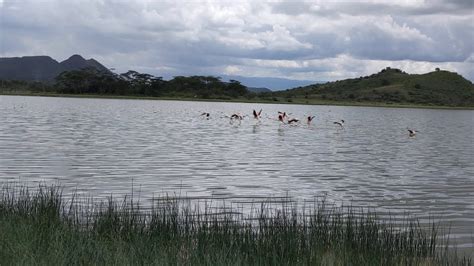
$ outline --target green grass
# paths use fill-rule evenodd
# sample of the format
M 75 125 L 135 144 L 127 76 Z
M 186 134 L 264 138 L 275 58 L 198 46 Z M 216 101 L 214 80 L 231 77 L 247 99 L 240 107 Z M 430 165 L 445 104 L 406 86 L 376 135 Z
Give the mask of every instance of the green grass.
M 383 104 L 387 105 L 420 106 L 432 106 L 464 107 L 469 108 L 474 107 L 474 84 L 456 73 L 442 70 L 419 75 L 415 74 L 408 74 L 396 69 L 385 69 L 380 72 L 369 76 L 311 85 L 290 90 L 272 93 L 274 97 L 298 98 L 304 98 L 309 101 L 314 100 L 326 100 L 357 103 Z
M 440 228 L 436 225 L 424 226 L 408 219 L 405 223 L 396 225 L 390 221 L 379 220 L 376 214 L 348 207 L 341 208 L 329 207 L 322 202 L 317 203 L 308 208 L 297 208 L 293 205 L 283 205 L 276 209 L 263 205 L 247 215 L 236 215 L 231 212 L 216 214 L 209 208 L 200 207 L 191 201 L 182 202 L 171 198 L 163 200 L 151 208 L 144 209 L 139 203 L 130 198 L 119 201 L 111 199 L 105 202 L 90 200 L 79 202 L 77 198 L 66 201 L 58 187 L 40 187 L 31 192 L 27 188 L 3 187 L 0 200 L 0 265 L 103 265 L 146 264 L 201 265 L 405 265 L 419 264 L 424 265 L 453 264 L 466 265 L 472 262 L 466 258 L 459 258 L 450 248 L 439 246 L 449 244 L 439 237 Z

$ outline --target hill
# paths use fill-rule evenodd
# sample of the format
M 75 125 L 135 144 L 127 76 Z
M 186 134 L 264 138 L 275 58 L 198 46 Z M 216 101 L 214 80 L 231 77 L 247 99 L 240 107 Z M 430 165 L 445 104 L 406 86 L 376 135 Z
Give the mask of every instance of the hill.
M 109 70 L 94 59 L 85 60 L 81 55 L 74 55 L 66 60 L 59 62 L 48 56 L 30 56 L 6 58 L 0 58 L 0 79 L 5 80 L 33 81 L 42 82 L 53 82 L 56 77 L 61 73 L 65 71 L 77 70 L 91 67 L 104 72 L 108 72 Z
M 368 76 L 300 87 L 289 90 L 274 93 L 272 96 L 290 98 L 302 98 L 308 101 L 312 100 L 356 102 L 368 102 L 407 104 L 437 105 L 456 106 L 474 106 L 474 85 L 457 73 L 437 69 L 436 71 L 424 74 L 408 74 L 398 69 L 386 68 L 378 73 Z

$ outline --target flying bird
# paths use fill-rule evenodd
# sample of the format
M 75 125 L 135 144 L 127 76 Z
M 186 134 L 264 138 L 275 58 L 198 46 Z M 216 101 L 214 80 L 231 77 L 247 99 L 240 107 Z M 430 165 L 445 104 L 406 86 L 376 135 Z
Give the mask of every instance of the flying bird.
M 307 124 L 310 125 L 312 121 L 315 117 L 316 116 L 308 116 L 307 119 Z
M 342 128 L 344 128 L 344 122 L 346 121 L 343 120 L 338 121 L 334 122 L 334 124 L 338 125 Z
M 288 120 L 288 124 L 297 123 L 299 122 L 299 119 L 293 118 Z
M 259 119 L 261 117 L 262 109 L 257 113 L 256 110 L 253 110 L 253 114 L 255 119 Z
M 409 137 L 413 137 L 416 136 L 417 131 L 416 133 L 416 131 L 411 129 L 407 129 L 409 133 Z
M 230 116 L 231 120 L 243 120 L 244 117 L 239 114 L 235 113 Z
M 283 118 L 288 117 L 287 113 L 285 112 L 278 111 L 278 114 L 283 116 Z
M 284 116 L 281 114 L 278 115 L 278 120 L 283 123 L 284 123 Z
M 200 115 L 202 116 L 206 116 L 208 119 L 210 117 L 210 113 L 206 112 L 204 112 Z
M 289 117 L 288 116 L 286 113 L 287 112 L 282 112 L 278 111 L 278 120 L 283 123 L 284 123 L 284 119 Z

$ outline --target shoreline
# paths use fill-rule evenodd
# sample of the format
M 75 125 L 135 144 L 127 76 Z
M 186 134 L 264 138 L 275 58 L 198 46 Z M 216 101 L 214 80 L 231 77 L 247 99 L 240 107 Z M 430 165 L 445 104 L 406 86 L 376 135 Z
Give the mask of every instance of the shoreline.
M 295 98 L 291 99 L 293 101 L 284 101 L 286 98 L 279 98 L 283 101 L 242 99 L 244 98 L 232 99 L 212 99 L 197 98 L 175 97 L 158 97 L 144 96 L 122 95 L 108 95 L 86 94 L 68 94 L 46 93 L 8 93 L 0 92 L 0 96 L 22 96 L 45 97 L 73 98 L 106 99 L 140 100 L 153 100 L 176 101 L 210 102 L 244 103 L 269 104 L 309 105 L 340 106 L 363 107 L 397 108 L 420 109 L 451 110 L 474 110 L 474 106 L 453 106 L 431 105 L 393 103 L 366 102 L 355 102 L 311 100 Z

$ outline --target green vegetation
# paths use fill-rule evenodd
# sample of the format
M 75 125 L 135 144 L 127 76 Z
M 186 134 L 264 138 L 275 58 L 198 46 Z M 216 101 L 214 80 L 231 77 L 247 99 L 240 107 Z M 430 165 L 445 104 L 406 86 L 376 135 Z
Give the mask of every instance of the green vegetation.
M 422 75 L 408 74 L 398 69 L 387 68 L 378 73 L 368 76 L 338 81 L 312 85 L 275 93 L 272 94 L 273 97 L 280 97 L 285 99 L 301 101 L 321 100 L 326 101 L 338 101 L 360 103 L 411 104 L 423 105 L 470 107 L 474 107 L 474 86 L 472 83 L 456 73 L 439 70 Z
M 288 203 L 276 209 L 264 205 L 246 216 L 229 211 L 218 213 L 208 207 L 199 208 L 190 201 L 184 202 L 170 198 L 159 201 L 151 208 L 146 209 L 131 198 L 118 202 L 112 199 L 102 203 L 76 198 L 64 200 L 58 187 L 44 187 L 31 191 L 24 187 L 6 187 L 2 189 L 0 200 L 0 262 L 6 265 L 63 265 L 90 264 L 111 265 L 121 264 L 228 265 L 409 265 L 417 264 L 428 265 L 469 265 L 471 259 L 458 257 L 445 240 L 439 238 L 440 228 L 435 225 L 425 227 L 416 222 L 407 220 L 399 225 L 378 219 L 376 214 L 353 208 L 329 207 L 321 201 L 310 208 L 298 208 Z
M 108 72 L 102 72 L 92 68 L 63 72 L 56 79 L 56 84 L 50 84 L 20 81 L 0 81 L 0 94 L 11 94 L 59 96 L 118 97 L 173 99 L 211 100 L 277 103 L 351 105 L 407 107 L 447 107 L 474 108 L 474 84 L 455 73 L 440 70 L 422 75 L 408 74 L 397 69 L 387 68 L 378 73 L 368 76 L 307 86 L 284 91 L 255 93 L 250 91 L 238 81 L 234 80 L 227 82 L 221 81 L 219 77 L 207 76 L 177 76 L 167 82 L 160 77 L 130 71 L 119 75 Z
M 4 94 L 55 94 L 78 95 L 98 95 L 121 96 L 150 97 L 195 98 L 206 99 L 231 99 L 250 95 L 251 93 L 240 82 L 233 80 L 226 82 L 221 81 L 220 78 L 211 76 L 192 76 L 188 77 L 178 76 L 169 81 L 165 81 L 160 77 L 155 77 L 151 75 L 139 73 L 135 71 L 129 71 L 120 75 L 107 72 L 100 71 L 94 68 L 87 68 L 80 70 L 75 70 L 62 72 L 56 79 L 54 84 L 20 81 L 0 81 L 0 91 Z

